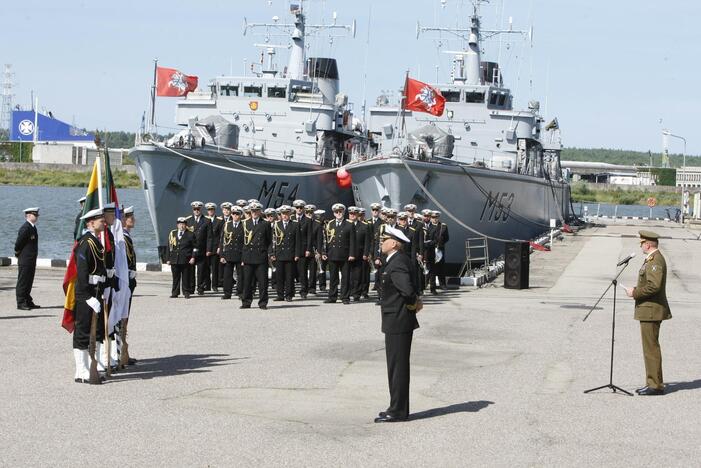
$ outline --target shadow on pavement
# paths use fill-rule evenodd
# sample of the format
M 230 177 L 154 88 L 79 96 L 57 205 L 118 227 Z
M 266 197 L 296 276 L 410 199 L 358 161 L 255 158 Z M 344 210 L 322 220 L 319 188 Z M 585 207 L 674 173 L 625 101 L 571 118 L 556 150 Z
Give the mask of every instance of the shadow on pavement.
M 673 393 L 678 391 L 700 389 L 701 387 L 701 379 L 685 382 L 679 382 L 667 383 L 665 386 L 665 394 Z
M 35 318 L 48 317 L 54 317 L 53 315 L 45 314 L 41 315 L 20 315 L 4 316 L 0 316 L 0 320 L 19 319 Z
M 211 372 L 208 368 L 219 366 L 232 364 L 236 361 L 247 359 L 249 357 L 233 358 L 229 358 L 227 354 L 182 354 L 173 356 L 145 359 L 139 359 L 137 364 L 112 375 L 110 380 L 114 381 L 139 380 L 147 380 L 155 378 L 182 375 L 193 373 Z
M 435 408 L 411 414 L 409 418 L 411 421 L 447 415 L 450 414 L 465 412 L 477 412 L 495 403 L 491 401 L 480 400 L 476 401 L 460 403 L 438 408 Z

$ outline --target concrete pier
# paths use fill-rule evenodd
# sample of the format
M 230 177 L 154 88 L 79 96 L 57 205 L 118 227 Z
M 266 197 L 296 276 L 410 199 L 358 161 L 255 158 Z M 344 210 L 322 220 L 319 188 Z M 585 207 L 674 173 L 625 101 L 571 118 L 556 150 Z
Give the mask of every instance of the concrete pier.
M 130 352 L 140 362 L 100 386 L 74 384 L 71 338 L 59 325 L 63 307 L 62 269 L 38 270 L 32 297 L 43 307 L 30 312 L 15 310 L 16 267 L 0 267 L 0 419 L 0 466 L 91 466 L 104 462 L 132 466 L 693 466 L 701 456 L 701 397 L 700 233 L 667 222 L 641 222 L 590 227 L 555 244 L 552 251 L 531 254 L 530 290 L 505 290 L 501 278 L 481 288 L 462 288 L 426 298 L 412 348 L 411 421 L 397 424 L 373 424 L 373 418 L 388 405 L 384 344 L 378 308 L 371 303 L 323 305 L 321 297 L 270 304 L 268 310 L 239 310 L 239 300 L 223 301 L 215 294 L 169 300 L 170 274 L 140 271 L 129 330 Z M 661 340 L 667 395 L 654 397 L 630 397 L 605 391 L 584 395 L 583 390 L 608 383 L 612 295 L 606 298 L 585 323 L 581 320 L 615 275 L 617 261 L 632 252 L 638 253 L 619 281 L 634 286 L 642 258 L 637 239 L 637 229 L 652 229 L 663 236 L 660 248 L 668 262 L 668 296 L 674 318 L 662 324 Z M 633 319 L 633 302 L 618 288 L 614 383 L 631 392 L 645 383 L 639 326 Z

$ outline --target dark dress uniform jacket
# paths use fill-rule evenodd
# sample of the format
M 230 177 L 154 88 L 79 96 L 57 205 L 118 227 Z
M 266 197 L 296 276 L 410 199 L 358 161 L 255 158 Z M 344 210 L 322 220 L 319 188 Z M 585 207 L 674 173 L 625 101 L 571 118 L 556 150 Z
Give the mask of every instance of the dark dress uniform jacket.
M 133 243 L 133 240 L 130 234 L 127 230 L 124 230 L 124 235 L 126 251 L 127 263 L 129 271 L 136 271 L 136 255 Z M 136 286 L 136 278 L 129 277 L 129 287 L 133 294 L 134 289 Z
M 184 231 L 180 239 L 178 241 L 178 230 L 171 230 L 169 237 L 169 244 L 168 259 L 172 264 L 177 265 L 187 264 L 194 255 L 195 238 L 193 233 L 186 229 Z
M 353 224 L 344 219 L 338 227 L 336 224 L 336 220 L 334 219 L 326 223 L 326 238 L 325 253 L 330 261 L 347 261 L 349 256 L 353 256 L 357 253 L 355 229 Z
M 419 327 L 415 312 L 408 310 L 407 305 L 415 305 L 417 301 L 417 293 L 411 280 L 410 265 L 408 256 L 404 255 L 399 251 L 391 256 L 384 267 L 382 274 L 382 332 L 386 334 L 393 334 L 408 333 Z
M 357 221 L 354 226 L 356 235 L 356 248 L 355 253 L 351 254 L 358 260 L 358 259 L 362 260 L 362 256 L 367 256 L 370 254 L 371 246 L 371 234 L 369 234 L 368 226 L 366 222 L 362 221 Z
M 248 264 L 260 264 L 268 262 L 268 250 L 272 242 L 272 231 L 270 223 L 260 218 L 255 226 L 252 218 L 244 221 L 243 226 L 244 244 L 242 256 L 242 262 Z
M 219 247 L 221 251 L 220 255 L 228 262 L 240 263 L 242 259 L 243 243 L 243 221 L 239 221 L 237 226 L 235 228 L 233 220 L 229 220 L 225 224 L 222 230 L 222 234 Z
M 291 217 L 291 221 L 295 221 L 298 225 L 300 231 L 299 236 L 301 248 L 302 251 L 300 257 L 304 256 L 306 251 L 312 251 L 313 240 L 312 237 L 312 229 L 313 220 L 303 215 L 299 220 L 295 217 Z
M 90 276 L 100 276 L 105 277 L 106 273 L 106 269 L 104 261 L 104 248 L 100 240 L 90 232 L 86 232 L 79 240 L 75 253 L 77 270 L 77 274 L 75 286 L 75 292 L 76 302 L 83 301 L 93 297 L 100 298 L 100 289 L 104 286 L 101 284 L 90 284 Z
M 273 244 L 271 250 L 271 254 L 275 256 L 278 261 L 294 261 L 295 257 L 301 257 L 303 254 L 303 243 L 301 239 L 302 235 L 300 225 L 297 221 L 288 220 L 286 230 L 282 221 L 280 220 L 275 222 L 273 229 L 273 233 L 276 240 Z
M 208 241 L 210 225 L 209 218 L 200 215 L 199 222 L 195 222 L 195 218 L 194 216 L 190 218 L 192 232 L 194 235 L 194 256 L 198 257 L 205 256 L 207 250 L 209 246 Z
M 33 226 L 27 220 L 21 227 L 20 226 L 14 248 L 16 257 L 18 258 L 18 265 L 35 265 L 38 254 L 38 232 L 35 226 Z
M 659 251 L 655 251 L 645 260 L 639 272 L 637 286 L 634 288 L 633 297 L 635 301 L 635 312 L 634 319 L 641 321 L 659 321 L 671 319 L 672 317 L 668 302 L 666 296 L 666 282 L 667 270 L 665 258 Z
M 210 221 L 208 226 L 209 230 L 207 238 L 207 252 L 211 252 L 216 254 L 222 231 L 224 225 L 224 221 L 222 217 L 218 217 L 214 216 Z

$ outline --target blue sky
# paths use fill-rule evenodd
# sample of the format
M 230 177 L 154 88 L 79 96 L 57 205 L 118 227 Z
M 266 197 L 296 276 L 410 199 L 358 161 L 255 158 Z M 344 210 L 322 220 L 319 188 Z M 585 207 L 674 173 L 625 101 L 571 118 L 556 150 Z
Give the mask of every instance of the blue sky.
M 682 0 L 655 1 L 649 0 L 493 0 L 482 9 L 483 26 L 491 28 L 507 24 L 510 15 L 515 29 L 534 27 L 533 48 L 521 40 L 512 41 L 508 49 L 502 44 L 502 66 L 506 84 L 516 93 L 516 106 L 525 107 L 530 99 L 539 99 L 547 118 L 558 117 L 566 146 L 597 147 L 660 151 L 662 126 L 688 139 L 688 154 L 701 154 L 701 139 L 694 130 L 701 101 L 698 79 L 700 65 L 699 34 L 696 22 L 701 16 L 701 2 Z M 90 129 L 136 130 L 147 104 L 152 75 L 152 60 L 200 77 L 200 85 L 217 75 L 242 72 L 244 60 L 257 61 L 260 53 L 252 44 L 264 38 L 241 35 L 244 16 L 251 22 L 269 22 L 275 14 L 286 22 L 289 0 L 214 0 L 204 1 L 121 0 L 117 2 L 65 0 L 28 0 L 3 2 L 0 63 L 12 63 L 15 74 L 15 103 L 29 106 L 31 90 L 39 96 L 40 106 L 58 117 Z M 444 9 L 439 0 L 311 0 L 308 22 L 317 22 L 337 11 L 339 24 L 357 20 L 357 38 L 335 39 L 333 47 L 323 35 L 312 43 L 311 55 L 334 55 L 338 58 L 342 86 L 359 112 L 365 94 L 370 105 L 381 91 L 400 87 L 406 70 L 422 80 L 435 81 L 437 63 L 440 81 L 447 81 L 451 57 L 437 53 L 437 35 L 416 39 L 416 24 L 454 26 L 459 19 L 464 26 L 470 1 L 446 0 Z M 164 127 L 174 126 L 174 98 L 158 98 L 157 121 Z M 495 59 L 499 50 L 497 42 L 485 43 L 486 58 Z M 672 140 L 670 151 L 681 153 L 681 143 Z M 446 48 L 454 49 L 460 44 L 443 40 Z M 280 56 L 281 68 L 287 59 Z M 371 26 L 368 41 L 368 18 Z

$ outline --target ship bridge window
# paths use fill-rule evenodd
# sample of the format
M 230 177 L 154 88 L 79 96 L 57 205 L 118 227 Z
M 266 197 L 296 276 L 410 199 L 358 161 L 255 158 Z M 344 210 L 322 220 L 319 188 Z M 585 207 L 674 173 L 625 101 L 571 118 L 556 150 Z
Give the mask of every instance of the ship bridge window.
M 267 89 L 267 96 L 271 98 L 285 98 L 286 96 L 286 87 L 271 87 L 270 85 Z
M 243 91 L 243 96 L 246 97 L 262 97 L 262 87 L 258 86 L 244 86 Z
M 460 102 L 460 91 L 445 90 L 441 90 L 441 93 L 447 102 Z
M 239 86 L 224 85 L 220 87 L 220 95 L 223 96 L 238 96 L 239 94 Z
M 465 95 L 465 102 L 470 103 L 483 103 L 485 98 L 485 93 L 481 92 L 466 92 Z
M 498 93 L 494 92 L 490 94 L 490 97 L 489 104 L 492 105 L 496 106 L 497 105 L 498 97 L 499 97 Z
M 506 97 L 506 95 L 504 94 L 500 94 L 498 97 L 498 106 L 503 107 L 505 103 Z

